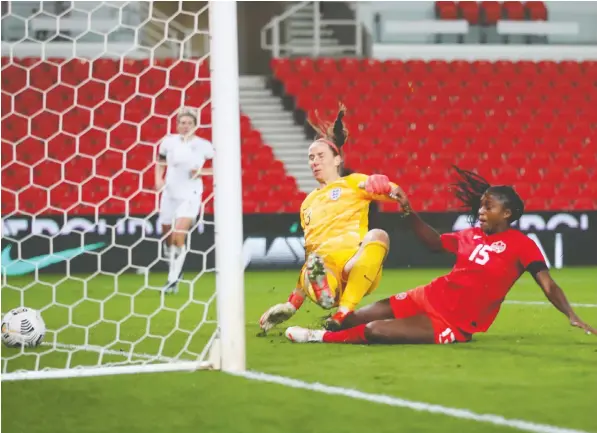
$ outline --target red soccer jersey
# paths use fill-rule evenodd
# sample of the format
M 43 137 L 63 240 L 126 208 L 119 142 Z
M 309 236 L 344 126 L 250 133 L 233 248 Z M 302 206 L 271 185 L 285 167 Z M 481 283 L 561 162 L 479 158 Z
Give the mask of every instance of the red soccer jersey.
M 441 238 L 444 249 L 457 255 L 456 264 L 450 273 L 433 281 L 426 289 L 426 299 L 451 325 L 471 334 L 486 331 L 493 322 L 507 293 L 532 262 L 546 262 L 536 243 L 520 231 L 513 229 L 497 234 L 487 235 L 479 228 L 471 228 L 459 232 L 443 234 Z

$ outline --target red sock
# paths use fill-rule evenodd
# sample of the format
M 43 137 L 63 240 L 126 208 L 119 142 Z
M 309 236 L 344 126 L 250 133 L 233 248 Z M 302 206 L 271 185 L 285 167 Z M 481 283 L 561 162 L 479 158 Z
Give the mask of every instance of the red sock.
M 357 344 L 364 344 L 369 343 L 365 335 L 366 324 L 362 324 L 355 327 L 339 331 L 333 332 L 326 332 L 323 336 L 323 342 L 328 343 L 334 343 Z

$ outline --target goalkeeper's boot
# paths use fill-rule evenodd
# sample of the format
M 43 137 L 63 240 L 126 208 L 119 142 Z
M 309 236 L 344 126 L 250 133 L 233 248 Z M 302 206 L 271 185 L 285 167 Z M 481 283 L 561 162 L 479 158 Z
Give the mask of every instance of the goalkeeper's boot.
M 323 336 L 326 331 L 322 330 L 314 330 L 301 327 L 297 326 L 286 328 L 285 335 L 287 339 L 293 342 L 300 343 L 319 342 L 323 342 Z
M 325 266 L 323 260 L 319 255 L 312 254 L 308 257 L 307 264 L 307 275 L 318 304 L 325 309 L 329 309 L 333 307 L 335 303 L 335 298 L 329 284 Z

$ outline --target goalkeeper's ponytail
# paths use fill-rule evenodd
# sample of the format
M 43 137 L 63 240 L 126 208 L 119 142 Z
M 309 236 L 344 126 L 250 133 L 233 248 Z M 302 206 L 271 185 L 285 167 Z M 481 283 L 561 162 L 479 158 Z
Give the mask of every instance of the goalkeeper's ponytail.
M 320 118 L 317 109 L 314 113 L 316 119 L 315 123 L 309 119 L 308 122 L 315 131 L 317 135 L 315 141 L 320 141 L 326 143 L 330 148 L 335 156 L 341 156 L 342 162 L 339 167 L 339 173 L 342 174 L 344 170 L 343 166 L 344 154 L 343 147 L 348 137 L 348 130 L 343 121 L 346 111 L 346 107 L 341 103 L 339 103 L 339 110 L 335 120 L 333 123 L 324 121 Z
M 334 122 L 324 121 L 320 118 L 317 109 L 314 113 L 315 117 L 315 122 L 310 119 L 308 121 L 317 134 L 315 140 L 324 142 L 328 144 L 335 155 L 343 156 L 343 147 L 348 137 L 348 131 L 343 121 L 346 111 L 346 107 L 340 102 L 338 112 Z

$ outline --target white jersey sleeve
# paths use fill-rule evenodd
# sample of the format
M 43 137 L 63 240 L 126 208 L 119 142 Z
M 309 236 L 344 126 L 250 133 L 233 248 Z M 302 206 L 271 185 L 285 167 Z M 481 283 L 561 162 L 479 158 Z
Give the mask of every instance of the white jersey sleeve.
M 193 160 L 195 168 L 200 169 L 204 167 L 205 161 L 213 159 L 214 155 L 214 150 L 212 144 L 208 141 L 201 138 L 197 138 L 194 144 Z
M 215 152 L 212 143 L 207 140 L 203 140 L 202 143 L 202 148 L 204 159 L 209 160 L 213 159 L 214 157 Z
M 163 158 L 166 159 L 169 151 L 172 145 L 172 137 L 171 135 L 167 135 L 167 136 L 163 138 L 159 145 L 158 151 L 158 155 Z

